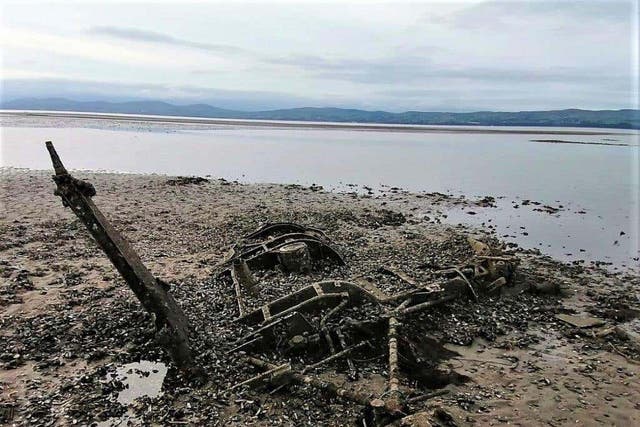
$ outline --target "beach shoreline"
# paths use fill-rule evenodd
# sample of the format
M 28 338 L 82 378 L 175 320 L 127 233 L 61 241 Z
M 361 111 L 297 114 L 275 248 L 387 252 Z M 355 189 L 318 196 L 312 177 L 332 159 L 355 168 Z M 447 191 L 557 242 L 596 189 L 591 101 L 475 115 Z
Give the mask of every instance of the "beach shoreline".
M 473 125 L 465 126 L 394 124 L 330 122 L 286 121 L 241 119 L 185 117 L 103 113 L 25 110 L 0 110 L 0 118 L 14 116 L 28 118 L 56 118 L 79 119 L 112 120 L 130 122 L 142 122 L 163 124 L 186 125 L 248 126 L 254 127 L 339 130 L 423 133 L 467 133 L 490 134 L 519 134 L 542 135 L 616 135 L 633 133 L 638 131 L 622 129 L 596 128 L 569 128 L 521 126 L 510 126 L 503 128 L 499 126 L 477 126 Z
M 388 293 L 399 286 L 378 275 L 379 266 L 392 266 L 427 284 L 435 266 L 460 261 L 466 252 L 466 235 L 488 240 L 493 238 L 477 229 L 438 223 L 414 215 L 417 209 L 425 211 L 453 203 L 446 195 L 395 193 L 384 199 L 349 193 L 324 192 L 321 188 L 273 184 L 241 184 L 217 178 L 200 184 L 172 185 L 168 176 L 154 175 L 74 172 L 75 177 L 91 182 L 98 192 L 93 201 L 132 244 L 152 273 L 168 282 L 193 325 L 203 334 L 197 348 L 210 355 L 199 359 L 211 373 L 208 387 L 195 386 L 171 367 L 161 396 L 153 399 L 153 411 L 142 414 L 148 422 L 161 422 L 161 415 L 170 408 L 183 408 L 184 421 L 231 425 L 275 425 L 301 416 L 316 424 L 333 425 L 356 422 L 361 409 L 341 401 L 332 401 L 329 411 L 319 410 L 326 399 L 304 390 L 272 394 L 262 390 L 248 391 L 242 396 L 261 401 L 266 418 L 259 420 L 236 406 L 220 407 L 207 393 L 217 393 L 250 376 L 239 359 L 223 355 L 237 330 L 234 293 L 215 277 L 230 247 L 262 222 L 291 221 L 322 228 L 332 238 L 348 263 L 345 268 L 298 277 L 276 273 L 265 276 L 265 301 L 314 281 L 367 276 Z M 121 364 L 151 359 L 173 366 L 151 335 L 149 320 L 127 286 L 70 210 L 54 195 L 50 172 L 3 168 L 0 175 L 2 284 L 0 314 L 2 338 L 7 344 L 0 369 L 0 404 L 15 408 L 14 422 L 26 425 L 33 416 L 43 423 L 72 417 L 82 423 L 107 420 L 123 408 L 100 391 L 105 372 Z M 490 339 L 476 338 L 471 346 L 446 345 L 460 355 L 450 360 L 458 373 L 470 376 L 473 382 L 447 385 L 451 393 L 426 402 L 415 411 L 444 407 L 463 426 L 470 421 L 485 423 L 496 418 L 529 424 L 560 423 L 570 410 L 572 422 L 609 421 L 617 426 L 640 422 L 637 354 L 632 344 L 609 335 L 598 336 L 556 320 L 556 313 L 597 316 L 605 323 L 594 332 L 615 328 L 632 328 L 633 322 L 616 316 L 637 310 L 632 301 L 640 281 L 639 276 L 561 263 L 534 251 L 512 248 L 521 261 L 518 280 L 559 282 L 571 290 L 567 296 L 510 294 L 460 306 L 461 311 L 472 309 L 483 323 L 499 312 L 501 333 Z M 365 379 L 345 387 L 375 387 L 378 374 L 364 370 Z M 515 368 L 496 368 L 495 360 L 519 360 Z M 460 405 L 460 398 L 476 395 L 473 404 Z M 187 401 L 177 390 L 189 389 Z M 332 374 L 339 381 L 344 374 Z

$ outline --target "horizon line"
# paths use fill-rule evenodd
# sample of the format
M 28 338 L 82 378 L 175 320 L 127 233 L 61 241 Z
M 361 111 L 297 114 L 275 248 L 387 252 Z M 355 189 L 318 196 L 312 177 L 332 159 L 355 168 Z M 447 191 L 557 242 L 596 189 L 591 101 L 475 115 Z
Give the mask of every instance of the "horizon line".
M 142 121 L 157 123 L 193 124 L 218 125 L 241 125 L 267 127 L 349 130 L 376 131 L 396 131 L 420 133 L 425 132 L 459 133 L 516 134 L 582 135 L 617 135 L 633 133 L 637 133 L 638 129 L 629 128 L 583 127 L 561 126 L 557 125 L 549 126 L 519 125 L 483 125 L 479 124 L 455 125 L 432 125 L 368 122 L 342 122 L 291 120 L 245 119 L 187 116 L 120 113 L 112 113 L 60 110 L 36 110 L 0 109 L 0 116 L 13 115 L 45 117 L 63 117 L 105 120 Z M 565 128 L 562 130 L 553 130 L 549 128 Z M 608 129 L 616 132 L 606 131 Z
M 350 107 L 322 106 L 315 106 L 305 105 L 293 107 L 281 108 L 255 109 L 242 109 L 219 107 L 207 101 L 192 101 L 185 103 L 155 98 L 142 98 L 130 100 L 106 100 L 102 99 L 84 100 L 79 100 L 75 98 L 69 98 L 62 96 L 47 96 L 43 97 L 33 96 L 25 96 L 2 100 L 0 95 L 0 110 L 16 110 L 12 108 L 6 108 L 5 104 L 13 102 L 34 100 L 37 101 L 56 100 L 67 101 L 78 103 L 93 103 L 124 104 L 148 102 L 149 103 L 162 103 L 176 107 L 205 106 L 230 112 L 247 113 L 262 113 L 280 111 L 303 109 L 323 109 L 350 110 L 374 113 L 383 113 L 395 115 L 400 115 L 408 113 L 461 114 L 494 113 L 501 113 L 505 114 L 512 113 L 552 112 L 571 111 L 600 112 L 610 112 L 631 111 L 640 112 L 640 106 L 637 108 L 594 109 L 590 108 L 572 107 L 549 109 L 494 110 L 490 109 L 461 111 L 441 110 L 427 110 L 409 109 L 396 112 L 382 109 L 370 109 Z M 46 110 L 49 111 L 72 111 L 70 110 Z M 31 110 L 34 111 L 45 111 L 43 110 Z

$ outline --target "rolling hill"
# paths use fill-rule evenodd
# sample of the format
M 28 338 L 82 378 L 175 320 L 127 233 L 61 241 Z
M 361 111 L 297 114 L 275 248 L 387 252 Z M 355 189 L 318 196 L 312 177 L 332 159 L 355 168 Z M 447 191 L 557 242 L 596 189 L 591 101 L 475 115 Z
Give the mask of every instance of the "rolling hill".
M 399 113 L 353 109 L 308 107 L 261 111 L 242 111 L 219 108 L 206 104 L 177 105 L 160 101 L 109 102 L 103 101 L 77 101 L 61 98 L 23 98 L 0 103 L 0 108 L 8 110 L 42 110 L 134 114 L 215 118 L 251 119 L 301 121 L 373 123 L 392 124 L 447 125 L 518 126 L 594 127 L 640 129 L 640 110 L 631 109 L 611 110 L 591 110 L 573 109 L 542 111 L 499 112 L 487 111 L 462 113 L 410 111 Z

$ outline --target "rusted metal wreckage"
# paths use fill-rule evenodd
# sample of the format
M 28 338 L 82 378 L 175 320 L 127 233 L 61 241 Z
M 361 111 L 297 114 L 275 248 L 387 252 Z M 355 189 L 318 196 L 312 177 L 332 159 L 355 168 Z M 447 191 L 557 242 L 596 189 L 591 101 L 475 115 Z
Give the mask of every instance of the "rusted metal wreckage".
M 46 145 L 50 155 L 55 173 L 53 179 L 57 187 L 54 194 L 62 197 L 63 205 L 69 207 L 82 222 L 125 280 L 147 311 L 155 316 L 155 323 L 159 339 L 177 365 L 186 370 L 193 369 L 193 360 L 188 341 L 188 323 L 186 317 L 178 304 L 172 296 L 166 283 L 153 276 L 127 241 L 108 221 L 101 211 L 96 207 L 91 198 L 97 194 L 92 184 L 77 179 L 70 175 L 61 161 L 52 143 L 47 140 Z
M 400 365 L 403 325 L 411 316 L 457 299 L 479 300 L 480 295 L 499 293 L 502 287 L 512 282 L 519 259 L 469 237 L 474 256 L 459 265 L 451 266 L 436 272 L 443 279 L 437 284 L 423 285 L 396 268 L 381 267 L 379 271 L 395 277 L 406 284 L 409 289 L 388 296 L 367 279 L 359 277 L 350 281 L 327 280 L 305 286 L 292 293 L 247 311 L 245 300 L 259 293 L 259 284 L 253 273 L 261 270 L 278 268 L 292 274 L 305 274 L 320 264 L 345 265 L 344 259 L 322 230 L 293 223 L 270 223 L 249 234 L 230 251 L 219 277 L 232 283 L 238 303 L 238 322 L 250 331 L 233 344 L 228 352 L 242 354 L 246 362 L 265 372 L 233 386 L 228 392 L 234 392 L 242 387 L 271 384 L 279 387 L 293 383 L 312 387 L 364 406 L 369 425 L 383 425 L 410 413 L 410 405 L 437 395 L 443 392 L 420 394 L 401 384 Z M 92 185 L 71 176 L 63 166 L 51 142 L 46 142 L 55 170 L 56 193 L 73 210 L 126 281 L 146 310 L 154 315 L 160 341 L 177 366 L 187 373 L 197 372 L 189 345 L 189 326 L 185 315 L 171 294 L 168 285 L 152 275 L 125 239 L 110 224 L 91 199 L 96 193 Z M 380 395 L 349 389 L 324 379 L 314 373 L 317 369 L 339 361 L 344 362 L 348 378 L 355 380 L 359 375 L 354 355 L 372 348 L 375 344 L 385 349 L 387 378 L 386 391 Z M 277 364 L 258 358 L 255 353 L 274 350 L 286 360 L 291 355 L 314 354 L 316 361 L 296 369 L 289 361 Z M 375 307 L 375 315 L 364 320 L 356 320 L 344 313 L 360 306 Z
M 255 328 L 235 343 L 229 353 L 253 354 L 276 348 L 285 356 L 306 351 L 310 354 L 326 354 L 322 359 L 295 371 L 290 363 L 274 364 L 252 356 L 246 357 L 247 363 L 266 371 L 233 387 L 232 391 L 242 386 L 269 383 L 277 385 L 296 383 L 310 386 L 364 406 L 368 409 L 369 421 L 374 425 L 382 425 L 410 413 L 408 406 L 445 392 L 430 393 L 404 398 L 416 392 L 400 385 L 400 336 L 404 319 L 439 305 L 461 298 L 478 299 L 480 294 L 493 294 L 512 281 L 518 261 L 515 257 L 501 255 L 484 243 L 468 238 L 474 255 L 462 264 L 443 269 L 437 272 L 446 279 L 439 285 L 423 286 L 401 271 L 384 266 L 379 271 L 395 276 L 411 288 L 393 295 L 387 295 L 365 278 L 359 277 L 352 282 L 331 280 L 312 284 L 246 313 L 241 312 L 238 321 Z M 349 379 L 356 380 L 358 373 L 351 356 L 357 352 L 373 347 L 373 342 L 382 340 L 386 348 L 388 377 L 386 391 L 379 397 L 367 392 L 355 392 L 311 374 L 318 368 L 339 360 L 345 361 Z M 372 319 L 360 321 L 341 315 L 341 311 L 363 305 L 377 306 L 380 314 Z M 319 322 L 312 322 L 304 315 L 312 315 L 322 313 Z

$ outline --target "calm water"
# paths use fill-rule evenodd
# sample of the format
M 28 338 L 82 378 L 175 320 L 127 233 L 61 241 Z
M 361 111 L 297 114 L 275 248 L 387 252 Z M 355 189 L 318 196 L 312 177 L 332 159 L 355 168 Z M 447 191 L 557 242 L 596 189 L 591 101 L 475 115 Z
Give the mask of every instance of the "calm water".
M 494 224 L 498 234 L 527 247 L 536 247 L 557 258 L 611 261 L 615 266 L 638 267 L 638 258 L 639 136 L 637 132 L 613 130 L 611 135 L 557 135 L 379 131 L 320 129 L 290 129 L 238 126 L 189 125 L 62 118 L 2 118 L 2 166 L 47 169 L 51 167 L 43 141 L 52 140 L 68 168 L 180 175 L 208 175 L 249 182 L 319 184 L 331 189 L 343 189 L 344 184 L 351 183 L 379 188 L 382 184 L 414 191 L 441 191 L 471 197 L 489 195 L 501 197 L 498 208 L 474 209 L 477 215 L 455 210 L 449 212 L 449 221 Z M 555 206 L 563 205 L 565 209 L 557 215 L 532 211 L 533 205 L 515 208 L 525 198 Z M 543 143 L 531 139 L 549 139 L 631 145 L 613 146 Z

